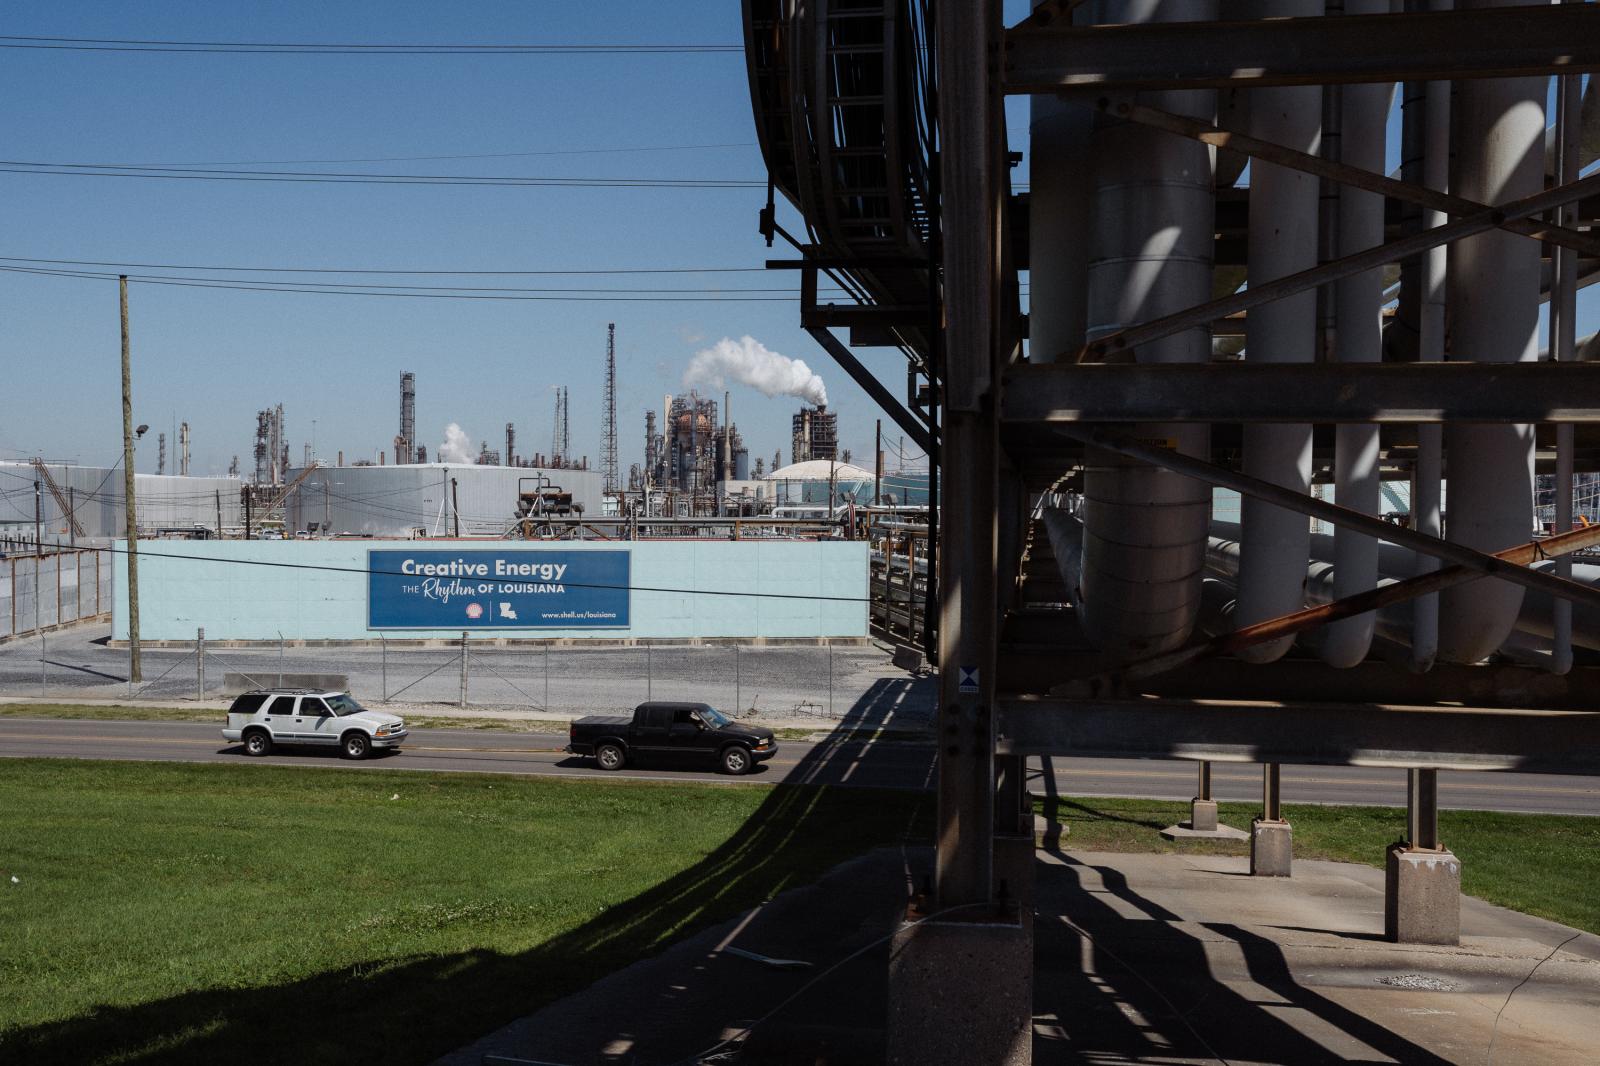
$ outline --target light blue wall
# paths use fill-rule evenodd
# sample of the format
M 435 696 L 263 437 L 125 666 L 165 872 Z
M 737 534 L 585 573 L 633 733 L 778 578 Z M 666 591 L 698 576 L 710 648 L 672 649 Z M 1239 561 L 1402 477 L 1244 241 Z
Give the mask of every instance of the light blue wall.
M 621 629 L 481 630 L 480 637 L 593 638 L 860 637 L 867 636 L 868 548 L 865 542 L 747 541 L 559 542 L 547 546 L 565 551 L 630 549 L 632 556 L 631 628 Z M 141 542 L 139 554 L 140 632 L 146 640 L 192 640 L 202 626 L 212 640 L 315 640 L 378 639 L 367 627 L 367 550 L 420 548 L 417 541 L 299 541 Z M 113 639 L 127 639 L 126 562 L 121 562 L 116 576 L 113 618 Z M 538 542 L 442 542 L 432 545 L 462 552 L 538 549 Z M 406 639 L 459 637 L 461 629 L 396 633 Z M 716 591 L 757 592 L 762 596 L 704 595 Z M 117 559 L 127 559 L 119 540 Z

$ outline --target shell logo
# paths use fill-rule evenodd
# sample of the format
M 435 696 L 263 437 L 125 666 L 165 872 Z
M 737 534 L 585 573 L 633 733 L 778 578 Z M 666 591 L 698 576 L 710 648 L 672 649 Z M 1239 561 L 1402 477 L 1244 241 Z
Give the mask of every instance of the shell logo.
M 478 603 L 474 602 L 468 604 L 466 608 L 466 614 L 469 619 L 478 620 L 483 614 L 483 607 Z

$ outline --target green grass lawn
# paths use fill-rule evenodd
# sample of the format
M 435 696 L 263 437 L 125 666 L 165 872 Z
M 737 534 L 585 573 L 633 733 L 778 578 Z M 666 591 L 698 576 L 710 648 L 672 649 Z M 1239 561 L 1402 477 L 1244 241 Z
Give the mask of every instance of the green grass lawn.
M 1600 935 L 1600 818 L 1447 810 L 1440 813 L 1441 841 L 1461 859 L 1463 892 L 1494 903 Z M 1167 842 L 1156 831 L 1188 817 L 1188 803 L 1150 800 L 1061 797 L 1056 818 L 1068 827 L 1060 846 L 1082 850 L 1188 852 L 1248 854 L 1248 842 Z M 1347 861 L 1382 867 L 1387 846 L 1404 835 L 1404 810 L 1384 807 L 1285 805 L 1284 811 L 1293 828 L 1295 858 Z M 1258 809 L 1252 804 L 1220 803 L 1219 816 L 1223 823 L 1247 830 Z M 1048 800 L 1040 800 L 1036 809 L 1048 817 Z
M 424 1063 L 665 946 L 692 930 L 732 916 L 873 846 L 930 837 L 931 797 L 917 793 L 558 779 L 335 768 L 313 775 L 291 767 L 0 759 L 0 1063 Z M 1600 933 L 1600 819 L 1445 812 L 1442 835 L 1463 861 L 1465 890 L 1486 899 Z M 1061 798 L 1055 814 L 1069 827 L 1061 845 L 1079 850 L 1244 851 L 1241 845 L 1173 845 L 1154 832 L 1185 815 L 1179 802 Z M 1404 821 L 1396 808 L 1292 807 L 1297 855 L 1377 863 Z M 1248 804 L 1224 804 L 1223 820 L 1244 827 L 1254 811 Z
M 99 705 L 60 703 L 0 703 L 0 717 L 22 718 L 101 719 L 164 721 L 197 721 L 221 723 L 226 712 L 221 707 L 162 707 L 135 705 Z
M 709 924 L 735 915 L 871 846 L 899 841 L 929 804 L 924 796 L 790 787 L 742 788 L 366 771 L 43 760 L 0 760 L 0 1062 L 424 1063 Z

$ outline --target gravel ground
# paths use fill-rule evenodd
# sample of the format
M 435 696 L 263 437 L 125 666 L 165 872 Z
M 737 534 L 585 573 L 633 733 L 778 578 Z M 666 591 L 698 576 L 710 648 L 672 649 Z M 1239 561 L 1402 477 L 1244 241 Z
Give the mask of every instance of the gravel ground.
M 901 725 L 931 720 L 936 696 L 934 679 L 893 667 L 887 645 L 811 646 L 746 647 L 712 646 L 469 648 L 467 706 L 492 716 L 561 718 L 594 713 L 624 713 L 646 698 L 698 700 L 768 721 L 825 723 L 868 716 L 881 721 L 887 708 Z M 142 655 L 144 684 L 127 685 L 128 651 L 107 647 L 109 623 L 84 625 L 45 636 L 43 672 L 38 638 L 0 643 L 0 696 L 67 700 L 83 698 L 181 701 L 198 699 L 196 659 L 192 649 L 145 648 Z M 461 692 L 460 655 L 456 648 L 290 647 L 284 648 L 207 650 L 205 698 L 221 699 L 225 672 L 241 673 L 263 686 L 277 684 L 278 672 L 347 674 L 351 691 L 366 703 L 455 708 Z

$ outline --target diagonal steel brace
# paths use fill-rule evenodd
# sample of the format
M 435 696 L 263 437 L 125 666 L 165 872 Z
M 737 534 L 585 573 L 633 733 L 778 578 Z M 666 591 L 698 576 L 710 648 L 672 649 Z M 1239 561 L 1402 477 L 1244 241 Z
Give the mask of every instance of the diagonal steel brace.
M 1257 159 L 1454 216 L 1467 216 L 1492 210 L 1494 206 L 1457 196 L 1270 142 L 1208 122 L 1139 104 L 1101 100 L 1099 109 L 1126 119 L 1219 148 L 1233 149 Z M 1600 236 L 1560 225 L 1524 218 L 1508 218 L 1498 225 L 1504 230 L 1573 249 L 1592 257 L 1600 257 Z
M 1460 544 L 1456 544 L 1238 472 L 1164 448 L 1142 444 L 1127 436 L 1102 429 L 1063 427 L 1056 431 L 1069 439 L 1155 465 L 1204 482 L 1246 494 L 1291 511 L 1324 520 L 1490 576 L 1546 592 L 1556 597 L 1600 609 L 1600 589 L 1546 572 L 1534 570 Z

